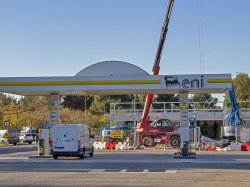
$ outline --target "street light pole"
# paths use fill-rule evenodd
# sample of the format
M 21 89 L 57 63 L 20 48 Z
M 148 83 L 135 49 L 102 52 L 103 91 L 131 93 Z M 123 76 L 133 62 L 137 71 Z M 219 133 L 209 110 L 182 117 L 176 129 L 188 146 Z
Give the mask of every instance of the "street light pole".
M 86 94 L 85 97 L 85 104 L 84 109 L 85 121 L 85 125 L 87 121 L 86 120 L 87 116 L 86 118 L 87 114 L 86 116 Z

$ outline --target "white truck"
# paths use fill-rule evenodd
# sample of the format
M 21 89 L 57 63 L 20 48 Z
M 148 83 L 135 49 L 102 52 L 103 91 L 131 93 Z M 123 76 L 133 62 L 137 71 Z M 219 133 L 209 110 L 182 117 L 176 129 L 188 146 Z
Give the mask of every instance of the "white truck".
M 85 154 L 89 154 L 90 157 L 93 157 L 94 153 L 93 140 L 94 137 L 91 135 L 90 130 L 88 126 L 83 124 L 71 124 L 63 125 L 59 124 L 61 125 L 55 125 L 52 127 L 51 146 L 51 151 L 53 155 L 53 158 L 56 159 L 60 156 L 79 156 L 80 160 L 84 158 Z

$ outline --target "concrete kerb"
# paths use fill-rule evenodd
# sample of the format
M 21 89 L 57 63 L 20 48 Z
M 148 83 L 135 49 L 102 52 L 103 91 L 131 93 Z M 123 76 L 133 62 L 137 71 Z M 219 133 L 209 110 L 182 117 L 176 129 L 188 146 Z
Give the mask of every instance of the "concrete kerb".
M 185 156 L 181 155 L 178 151 L 176 154 L 175 152 L 173 158 L 176 159 L 196 159 L 197 157 L 196 153 L 191 153 L 187 156 Z
M 51 155 L 30 155 L 29 154 L 28 159 L 44 159 L 53 158 L 53 156 Z

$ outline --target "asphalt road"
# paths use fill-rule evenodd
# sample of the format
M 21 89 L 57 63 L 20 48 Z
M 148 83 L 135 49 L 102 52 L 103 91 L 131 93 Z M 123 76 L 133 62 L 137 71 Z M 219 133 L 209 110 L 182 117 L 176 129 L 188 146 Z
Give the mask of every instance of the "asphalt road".
M 15 145 L 11 145 L 4 147 L 0 147 L 0 158 L 7 157 L 9 158 L 14 157 L 26 157 L 31 154 L 35 154 L 36 150 L 37 149 L 33 146 L 35 145 L 23 144 L 19 144 Z
M 86 156 L 83 160 L 72 157 L 59 157 L 58 161 L 50 158 L 44 159 L 37 158 L 35 159 L 28 159 L 28 155 L 33 155 L 37 153 L 36 149 L 31 145 L 20 145 L 16 146 L 4 147 L 0 148 L 0 186 L 95 186 L 223 186 L 250 186 L 250 152 L 197 152 L 197 159 L 174 159 L 173 154 L 175 150 L 149 149 L 145 150 L 119 151 L 97 151 L 93 158 Z

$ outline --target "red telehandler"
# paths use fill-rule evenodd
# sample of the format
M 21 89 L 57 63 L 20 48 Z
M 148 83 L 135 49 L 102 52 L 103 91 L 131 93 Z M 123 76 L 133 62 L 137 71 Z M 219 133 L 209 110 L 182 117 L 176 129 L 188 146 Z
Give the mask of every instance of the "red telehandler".
M 161 119 L 150 123 L 149 111 L 152 104 L 153 99 L 154 95 L 152 94 L 147 94 L 147 95 L 142 115 L 141 120 L 137 125 L 137 131 L 139 134 L 139 138 L 140 144 L 142 144 L 149 147 L 149 146 L 153 146 L 157 143 L 164 143 L 166 142 L 166 138 L 168 137 L 171 145 L 175 147 L 179 146 L 180 144 L 180 136 L 178 132 L 175 133 L 175 128 L 171 121 L 167 119 Z M 158 75 L 159 73 L 160 68 L 159 63 L 160 65 L 161 56 L 165 41 L 168 29 L 168 26 L 172 10 L 174 4 L 174 0 L 169 0 L 167 10 L 162 28 L 157 50 L 152 70 L 152 75 Z M 169 133 L 169 137 L 165 135 Z

